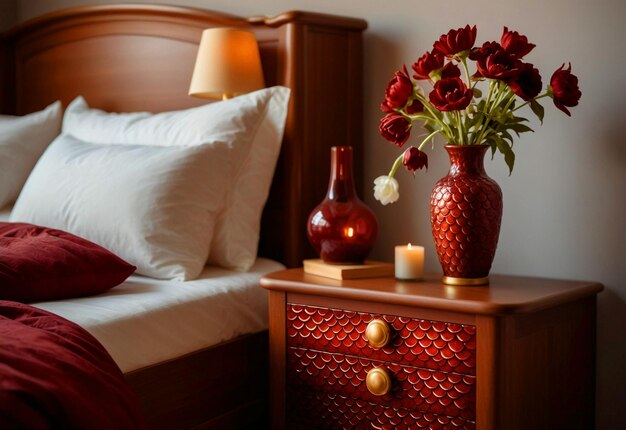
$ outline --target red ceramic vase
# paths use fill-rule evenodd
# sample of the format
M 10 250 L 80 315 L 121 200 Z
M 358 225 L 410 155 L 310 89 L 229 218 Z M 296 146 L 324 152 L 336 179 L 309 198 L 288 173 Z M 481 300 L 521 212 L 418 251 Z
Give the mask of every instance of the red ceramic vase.
M 430 215 L 432 232 L 438 256 L 444 274 L 443 283 L 455 285 L 478 285 L 488 283 L 488 275 L 495 255 L 502 217 L 502 195 L 500 187 L 485 172 L 483 163 L 484 155 L 490 145 L 470 145 L 466 146 L 446 145 L 451 164 L 448 174 L 436 183 L 431 194 Z
M 328 189 L 325 199 L 310 213 L 307 225 L 307 231 L 308 239 L 323 261 L 327 263 L 362 263 L 373 248 L 378 232 L 378 224 L 374 213 L 357 196 L 353 179 L 352 166 L 352 148 L 348 146 L 331 147 L 331 171 Z

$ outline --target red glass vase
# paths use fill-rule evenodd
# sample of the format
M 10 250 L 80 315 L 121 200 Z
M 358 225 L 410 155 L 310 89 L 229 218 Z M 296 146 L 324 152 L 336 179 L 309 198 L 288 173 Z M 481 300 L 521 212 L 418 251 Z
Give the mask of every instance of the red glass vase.
M 430 206 L 431 227 L 436 249 L 444 274 L 443 283 L 455 285 L 479 285 L 488 283 L 488 275 L 495 255 L 502 217 L 502 195 L 500 187 L 485 172 L 483 163 L 484 155 L 490 145 L 469 145 L 465 146 L 445 145 L 451 164 L 448 175 L 438 181 L 432 190 Z
M 363 263 L 373 247 L 378 233 L 378 224 L 375 214 L 358 198 L 353 180 L 352 163 L 352 148 L 348 146 L 331 147 L 330 178 L 326 198 L 310 213 L 307 224 L 307 234 L 309 241 L 324 262 L 329 263 Z

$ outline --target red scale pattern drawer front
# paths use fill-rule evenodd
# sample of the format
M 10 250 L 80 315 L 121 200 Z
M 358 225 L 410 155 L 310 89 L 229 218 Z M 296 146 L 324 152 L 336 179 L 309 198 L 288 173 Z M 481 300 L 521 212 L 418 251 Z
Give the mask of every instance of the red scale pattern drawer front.
M 318 429 L 423 429 L 475 429 L 475 327 L 467 325 L 292 304 L 287 304 L 287 418 L 290 423 Z M 388 370 L 393 380 L 391 392 L 384 396 L 374 396 L 368 391 L 365 380 L 368 371 L 376 367 L 382 367 Z M 381 349 L 371 348 L 364 334 L 369 322 L 376 318 L 385 320 L 391 328 L 392 334 L 389 344 Z
M 293 348 L 288 348 L 287 376 L 290 387 L 290 398 L 303 396 L 312 390 L 338 394 L 347 398 L 364 400 L 373 404 L 379 404 L 396 409 L 416 410 L 451 417 L 460 417 L 466 420 L 475 420 L 475 376 L 414 368 L 338 354 Z M 384 396 L 375 396 L 368 391 L 365 381 L 368 371 L 376 367 L 385 367 L 392 377 L 392 390 Z
M 311 391 L 298 395 L 289 395 L 288 400 L 288 428 L 307 428 L 337 430 L 351 429 L 358 430 L 371 430 L 375 429 L 390 430 L 416 430 L 420 429 L 439 430 L 475 430 L 476 426 L 474 421 L 467 421 L 459 417 L 453 418 L 403 409 L 397 409 L 386 407 L 361 400 L 347 398 L 337 394 L 323 393 Z
M 470 375 L 475 375 L 475 326 L 415 319 L 393 316 L 373 314 L 292 304 L 287 304 L 287 345 L 289 346 L 351 355 L 399 364 Z M 392 328 L 392 338 L 388 346 L 380 349 L 373 349 L 368 343 L 364 335 L 368 323 L 375 318 L 383 318 Z

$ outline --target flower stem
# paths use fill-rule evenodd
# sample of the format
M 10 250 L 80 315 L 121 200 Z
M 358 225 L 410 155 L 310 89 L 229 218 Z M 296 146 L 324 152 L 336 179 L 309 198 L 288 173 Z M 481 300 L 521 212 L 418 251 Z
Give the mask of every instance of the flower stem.
M 525 106 L 529 105 L 533 100 L 535 101 L 542 98 L 546 97 L 549 95 L 547 91 L 545 93 L 535 97 L 534 99 L 529 100 L 525 102 L 519 106 L 512 110 L 512 112 L 514 112 L 520 109 Z
M 403 158 L 404 154 L 404 150 L 401 155 L 398 157 L 395 160 L 391 170 L 390 171 L 388 176 L 391 177 L 393 177 L 402 163 Z
M 464 69 L 468 88 L 471 88 L 471 80 L 467 63 L 466 57 L 461 57 L 461 61 Z
M 459 134 L 459 142 L 462 146 L 465 144 L 464 140 L 465 134 L 463 128 L 460 111 L 456 111 L 456 118 L 457 126 Z
M 442 130 L 435 130 L 426 137 L 421 143 L 418 147 L 419 150 L 422 150 L 423 146 L 437 134 L 442 132 L 440 131 Z
M 476 140 L 471 143 L 475 144 L 480 144 L 485 134 L 487 125 L 489 121 L 487 117 L 487 112 L 491 109 L 490 103 L 493 96 L 495 85 L 495 81 L 491 80 L 489 88 L 489 92 L 482 112 L 481 111 L 482 116 L 478 123 L 478 127 L 477 127 L 480 131 Z
M 416 92 L 416 96 L 430 115 L 432 120 L 441 126 L 446 136 L 446 138 L 451 139 L 454 135 L 451 129 L 448 124 L 447 124 L 437 116 L 436 112 L 434 112 L 433 107 L 427 99 L 421 94 Z

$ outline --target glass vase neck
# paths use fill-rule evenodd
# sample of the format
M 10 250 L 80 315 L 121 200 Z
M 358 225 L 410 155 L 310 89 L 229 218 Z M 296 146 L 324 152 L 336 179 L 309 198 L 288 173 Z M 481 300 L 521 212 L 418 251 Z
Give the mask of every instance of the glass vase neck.
M 337 146 L 331 148 L 330 175 L 328 190 L 326 198 L 330 200 L 339 201 L 345 201 L 356 197 L 355 185 L 354 184 L 352 166 L 352 147 L 348 146 Z
M 484 156 L 489 146 L 485 144 L 483 145 L 446 145 L 445 148 L 447 151 L 451 162 L 449 174 L 452 176 L 456 175 L 460 173 L 474 175 L 485 174 L 484 163 Z

